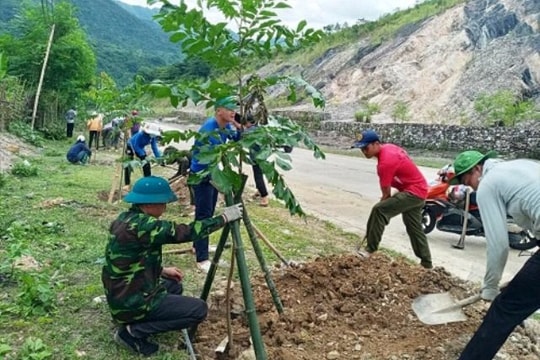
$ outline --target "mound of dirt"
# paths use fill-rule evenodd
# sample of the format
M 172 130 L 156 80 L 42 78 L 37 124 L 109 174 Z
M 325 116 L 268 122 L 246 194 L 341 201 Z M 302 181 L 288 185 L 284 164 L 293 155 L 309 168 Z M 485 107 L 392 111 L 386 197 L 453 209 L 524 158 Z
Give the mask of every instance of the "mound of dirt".
M 486 303 L 480 302 L 463 309 L 468 317 L 468 321 L 432 326 L 425 325 L 418 320 L 411 308 L 412 299 L 422 294 L 450 291 L 456 299 L 471 296 L 472 290 L 468 284 L 451 276 L 443 269 L 426 270 L 399 259 L 393 259 L 383 254 L 376 254 L 366 260 L 354 255 L 345 255 L 320 258 L 295 268 L 279 269 L 272 274 L 284 308 L 284 314 L 278 315 L 263 276 L 255 277 L 252 284 L 257 313 L 268 359 L 276 360 L 311 359 L 456 359 L 473 332 L 478 328 L 487 307 Z M 216 290 L 211 294 L 209 317 L 199 328 L 197 334 L 196 351 L 205 359 L 235 359 L 250 346 L 250 331 L 242 307 L 240 287 L 237 283 L 231 291 L 233 299 L 232 322 L 234 347 L 227 356 L 216 357 L 215 349 L 227 333 L 224 287 Z M 520 341 L 509 340 L 501 351 L 506 354 L 504 359 L 537 359 L 537 350 L 530 347 L 531 341 L 526 335 L 520 335 Z

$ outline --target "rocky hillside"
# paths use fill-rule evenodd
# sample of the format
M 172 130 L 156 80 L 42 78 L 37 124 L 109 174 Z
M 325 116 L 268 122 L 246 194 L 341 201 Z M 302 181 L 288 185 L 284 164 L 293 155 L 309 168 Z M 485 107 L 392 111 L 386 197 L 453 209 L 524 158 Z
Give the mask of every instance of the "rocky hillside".
M 393 109 L 398 102 L 407 106 L 413 122 L 454 124 L 465 123 L 475 123 L 474 101 L 481 93 L 491 93 L 501 90 L 509 90 L 525 99 L 532 99 L 540 106 L 540 0 L 470 0 L 464 4 L 450 9 L 442 14 L 406 27 L 392 40 L 375 46 L 369 39 L 363 38 L 352 44 L 329 49 L 306 68 L 290 62 L 267 66 L 262 72 L 279 73 L 300 73 L 311 83 L 321 90 L 327 98 L 327 110 L 332 116 L 332 120 L 352 120 L 355 113 L 367 102 L 379 104 L 381 112 L 373 117 L 373 122 L 390 122 Z

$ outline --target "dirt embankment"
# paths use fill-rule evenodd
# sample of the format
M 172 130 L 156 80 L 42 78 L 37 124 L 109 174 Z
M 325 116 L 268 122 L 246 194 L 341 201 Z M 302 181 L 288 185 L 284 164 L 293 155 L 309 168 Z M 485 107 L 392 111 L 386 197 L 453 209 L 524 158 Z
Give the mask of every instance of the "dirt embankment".
M 465 308 L 468 321 L 431 326 L 421 323 L 411 308 L 412 299 L 422 294 L 450 291 L 456 299 L 470 296 L 474 290 L 466 283 L 453 277 L 440 267 L 429 271 L 400 259 L 392 259 L 382 254 L 376 254 L 367 260 L 354 255 L 333 256 L 319 259 L 296 268 L 277 270 L 273 276 L 285 311 L 281 316 L 277 313 L 264 279 L 260 277 L 252 281 L 257 311 L 268 358 L 273 360 L 328 359 L 409 359 L 455 360 L 483 318 L 487 304 L 480 302 Z M 223 290 L 217 290 L 211 300 L 209 318 L 199 329 L 196 350 L 206 358 L 215 359 L 214 350 L 226 335 L 226 309 L 223 299 Z M 527 327 L 518 329 L 509 339 L 499 354 L 499 358 L 509 360 L 537 359 L 540 354 L 534 333 Z M 235 352 L 240 353 L 249 346 L 249 331 L 246 318 L 242 316 L 232 317 Z M 235 295 L 234 315 L 242 302 L 239 293 L 241 288 L 237 286 L 232 290 Z
M 18 138 L 10 134 L 6 133 L 0 133 L 0 144 L 2 144 L 0 147 L 0 171 L 5 171 L 9 169 L 13 163 L 17 161 L 21 156 L 27 156 L 36 155 L 40 153 L 40 149 L 34 147 L 23 142 Z

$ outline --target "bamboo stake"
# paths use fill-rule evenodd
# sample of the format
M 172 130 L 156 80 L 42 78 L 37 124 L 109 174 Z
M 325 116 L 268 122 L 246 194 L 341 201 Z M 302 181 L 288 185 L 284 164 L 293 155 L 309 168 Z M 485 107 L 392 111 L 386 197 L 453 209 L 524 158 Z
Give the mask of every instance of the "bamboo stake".
M 238 266 L 238 272 L 242 290 L 247 318 L 251 336 L 253 340 L 253 346 L 255 353 L 256 360 L 266 360 L 267 356 L 261 334 L 260 327 L 256 311 L 251 284 L 249 276 L 249 271 L 245 255 L 245 249 L 241 237 L 239 222 L 238 220 L 229 224 L 231 228 L 233 240 L 235 244 L 235 255 Z M 225 195 L 227 207 L 233 205 L 233 198 L 231 194 L 227 194 Z
M 108 203 L 112 203 L 113 201 L 116 185 L 117 180 L 120 175 L 122 168 L 121 164 L 117 164 L 115 170 L 115 172 L 113 178 L 110 193 L 109 191 Z M 119 194 L 119 197 L 121 197 L 121 191 Z
M 265 279 L 271 294 L 275 307 L 279 314 L 283 314 L 283 306 L 272 278 L 269 270 L 266 263 L 262 250 L 256 237 L 254 231 L 254 226 L 251 222 L 247 213 L 247 209 L 244 209 L 243 217 L 243 221 L 247 231 L 253 248 L 262 270 L 265 275 Z
M 289 266 L 291 266 L 291 262 L 285 259 L 285 258 L 279 251 L 268 239 L 252 222 L 251 224 L 253 228 L 253 229 L 259 238 L 267 245 L 269 249 L 273 251 L 276 256 L 282 261 L 284 265 Z
M 231 311 L 231 301 L 230 296 L 232 279 L 234 274 L 235 257 L 231 255 L 231 262 L 228 275 L 227 282 L 226 296 L 225 301 L 226 301 L 227 319 L 226 317 L 227 323 L 227 336 L 229 348 L 234 352 L 234 348 L 232 328 Z M 232 247 L 231 251 L 234 255 L 235 251 L 234 241 Z
M 38 104 L 44 77 L 47 64 L 50 52 L 51 45 L 53 40 L 55 29 L 55 24 L 52 24 L 51 30 L 46 50 L 46 52 L 41 72 L 38 86 L 36 94 L 36 98 L 34 102 L 32 117 L 31 126 L 32 131 L 34 128 L 37 111 Z

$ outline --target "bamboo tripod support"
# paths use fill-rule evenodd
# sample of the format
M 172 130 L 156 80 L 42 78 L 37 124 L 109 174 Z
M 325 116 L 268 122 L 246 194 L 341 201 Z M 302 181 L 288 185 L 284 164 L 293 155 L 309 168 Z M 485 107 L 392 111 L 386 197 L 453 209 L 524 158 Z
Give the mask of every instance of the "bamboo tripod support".
M 238 275 L 241 285 L 247 319 L 256 360 L 267 360 L 267 356 L 262 338 L 254 301 L 245 253 L 245 248 L 240 233 L 240 219 L 231 223 L 225 225 L 222 232 L 201 294 L 201 299 L 206 301 L 209 295 L 212 284 L 216 274 L 217 267 L 230 233 L 232 236 L 234 252 L 233 255 L 237 263 Z M 265 279 L 272 296 L 276 308 L 279 313 L 283 313 L 283 307 L 265 260 L 252 224 L 245 209 L 242 220 L 243 221 L 250 238 L 253 249 L 257 256 L 257 259 L 265 275 Z M 230 206 L 241 201 L 241 196 L 247 177 L 245 177 L 240 191 L 234 196 L 230 193 L 225 195 L 226 205 Z M 197 327 L 190 328 L 190 335 L 195 335 Z

